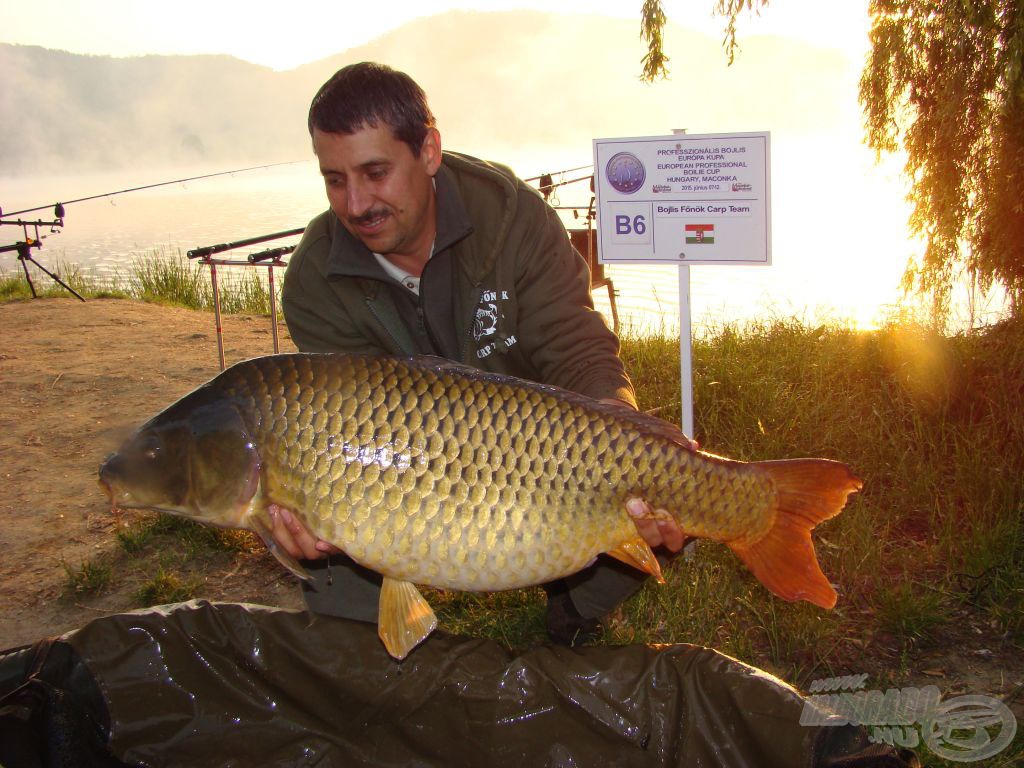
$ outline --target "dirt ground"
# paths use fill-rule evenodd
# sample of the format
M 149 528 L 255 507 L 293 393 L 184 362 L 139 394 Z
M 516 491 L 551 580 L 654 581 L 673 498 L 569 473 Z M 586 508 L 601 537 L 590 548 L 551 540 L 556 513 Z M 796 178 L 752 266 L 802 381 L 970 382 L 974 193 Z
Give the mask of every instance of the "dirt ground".
M 0 305 L 0 384 L 0 463 L 4 488 L 0 506 L 0 651 L 74 629 L 103 614 L 134 608 L 130 594 L 114 586 L 98 599 L 79 600 L 64 593 L 67 575 L 63 562 L 73 566 L 118 549 L 115 531 L 126 522 L 115 520 L 96 480 L 98 465 L 134 427 L 219 371 L 213 314 L 122 300 L 41 299 Z M 1024 661 L 1016 649 L 987 632 L 975 636 L 965 628 L 911 659 L 885 647 L 867 648 L 851 672 L 888 670 L 895 686 L 937 684 L 946 696 L 973 693 L 1007 697 L 1018 718 L 1024 717 Z M 301 602 L 293 579 L 261 550 L 203 573 L 203 597 L 299 608 Z M 224 335 L 227 363 L 274 351 L 268 318 L 225 316 Z M 294 350 L 282 326 L 282 351 Z
M 85 602 L 61 597 L 67 577 L 63 562 L 76 566 L 118 546 L 114 533 L 118 524 L 97 482 L 97 467 L 132 429 L 188 391 L 215 375 L 219 369 L 215 326 L 212 313 L 119 300 L 40 299 L 0 305 L 0 383 L 0 468 L 4 490 L 0 502 L 0 650 L 77 628 L 102 613 L 136 607 L 119 600 L 116 588 L 106 600 Z M 259 565 L 247 563 L 228 580 L 222 575 L 205 585 L 204 596 L 298 607 L 298 593 L 288 579 L 275 579 L 276 571 L 239 591 L 241 580 Z M 268 318 L 228 316 L 223 319 L 226 363 L 274 351 Z M 281 351 L 295 350 L 282 326 Z

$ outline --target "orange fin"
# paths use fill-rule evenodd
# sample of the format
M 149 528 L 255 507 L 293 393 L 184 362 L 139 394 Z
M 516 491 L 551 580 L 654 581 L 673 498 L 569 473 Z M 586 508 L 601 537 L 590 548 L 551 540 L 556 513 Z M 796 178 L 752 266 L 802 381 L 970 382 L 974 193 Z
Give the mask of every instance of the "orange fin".
M 403 659 L 437 627 L 437 619 L 431 607 L 422 596 L 415 585 L 409 582 L 384 577 L 380 595 L 378 625 L 378 634 L 390 655 L 399 660 Z
M 645 572 L 654 577 L 658 583 L 665 583 L 659 564 L 652 550 L 643 538 L 638 537 L 635 539 L 624 541 L 617 547 L 607 552 L 607 554 L 629 565 Z
M 803 599 L 828 610 L 836 604 L 837 595 L 818 564 L 810 532 L 819 523 L 837 515 L 845 505 L 849 495 L 862 487 L 862 483 L 845 464 L 824 459 L 796 459 L 790 460 L 757 462 L 752 465 L 767 473 L 774 483 L 776 491 L 776 514 L 774 526 L 756 542 L 727 542 L 730 547 L 765 586 L 781 598 L 792 601 Z

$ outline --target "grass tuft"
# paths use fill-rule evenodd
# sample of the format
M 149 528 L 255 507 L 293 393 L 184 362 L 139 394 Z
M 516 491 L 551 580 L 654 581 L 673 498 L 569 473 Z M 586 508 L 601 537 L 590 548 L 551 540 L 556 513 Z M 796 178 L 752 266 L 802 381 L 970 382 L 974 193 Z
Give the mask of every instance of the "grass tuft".
M 142 607 L 146 607 L 187 601 L 196 597 L 201 586 L 201 582 L 194 578 L 186 579 L 173 570 L 168 570 L 161 566 L 155 575 L 141 586 L 136 593 L 137 600 Z
M 876 599 L 878 610 L 878 623 L 881 630 L 894 634 L 905 643 L 911 643 L 928 638 L 949 620 L 948 600 L 945 596 L 921 584 L 912 582 L 904 582 L 895 586 L 881 590 Z
M 76 568 L 62 559 L 61 564 L 66 573 L 65 594 L 84 595 L 96 595 L 102 593 L 110 584 L 113 574 L 113 569 L 110 564 L 99 560 L 83 560 Z
M 245 531 L 218 528 L 202 525 L 186 518 L 168 514 L 158 513 L 138 522 L 132 526 L 117 532 L 117 539 L 126 553 L 133 554 L 143 551 L 160 537 L 171 539 L 183 550 L 186 556 L 192 558 L 218 552 L 251 552 L 261 546 L 254 535 Z

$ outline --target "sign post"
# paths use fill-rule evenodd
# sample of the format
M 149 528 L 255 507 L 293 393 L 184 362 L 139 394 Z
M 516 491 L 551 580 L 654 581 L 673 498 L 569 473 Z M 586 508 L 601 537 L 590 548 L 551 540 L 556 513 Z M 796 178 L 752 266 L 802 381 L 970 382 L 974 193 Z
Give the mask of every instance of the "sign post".
M 683 432 L 693 436 L 693 406 L 689 264 L 771 264 L 770 175 L 770 133 L 764 132 L 723 134 L 687 134 L 594 140 L 595 190 L 597 205 L 598 252 L 601 263 L 674 264 L 679 266 L 680 342 Z

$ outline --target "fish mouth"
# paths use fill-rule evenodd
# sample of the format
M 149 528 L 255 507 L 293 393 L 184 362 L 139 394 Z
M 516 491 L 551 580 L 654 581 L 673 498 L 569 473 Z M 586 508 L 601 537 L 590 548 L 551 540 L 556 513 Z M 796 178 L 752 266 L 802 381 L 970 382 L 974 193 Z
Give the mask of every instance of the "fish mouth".
M 110 462 L 109 460 L 101 466 L 98 479 L 99 486 L 108 499 L 111 505 L 112 512 L 116 513 L 123 509 L 139 507 L 128 488 L 118 482 L 116 474 L 110 470 Z
M 100 487 L 110 502 L 111 506 L 111 511 L 115 513 L 122 509 L 130 507 L 130 495 L 127 490 L 120 488 L 113 482 L 102 476 L 97 480 Z
M 117 460 L 117 454 L 110 454 L 101 465 L 98 472 L 98 483 L 100 487 L 112 504 L 116 504 L 115 500 L 118 493 L 113 476 L 112 467 Z

